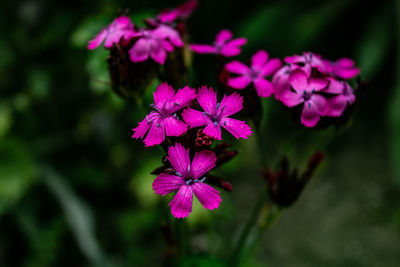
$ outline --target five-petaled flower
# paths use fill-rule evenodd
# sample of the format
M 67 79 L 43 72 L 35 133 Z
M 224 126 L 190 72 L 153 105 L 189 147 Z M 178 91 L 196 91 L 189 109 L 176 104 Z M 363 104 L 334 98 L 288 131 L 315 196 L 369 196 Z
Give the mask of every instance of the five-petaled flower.
M 206 126 L 202 132 L 218 140 L 221 140 L 221 126 L 231 133 L 234 137 L 247 139 L 250 134 L 252 133 L 250 127 L 243 121 L 233 119 L 228 117 L 240 111 L 243 107 L 243 97 L 236 93 L 229 95 L 230 96 L 225 95 L 220 103 L 217 103 L 217 96 L 215 91 L 210 86 L 209 90 L 206 86 L 203 86 L 198 90 L 197 101 L 203 109 L 203 112 L 190 108 L 186 109 L 182 112 L 182 116 L 185 122 L 190 125 L 191 128 L 203 126 Z
M 215 43 L 213 45 L 203 44 L 191 44 L 190 46 L 193 51 L 197 53 L 204 54 L 214 54 L 221 55 L 227 57 L 231 57 L 239 55 L 241 51 L 240 47 L 247 43 L 247 38 L 240 38 L 232 39 L 233 37 L 231 31 L 227 30 L 222 30 L 217 34 Z
M 154 104 L 151 105 L 155 110 L 148 114 L 144 120 L 138 123 L 138 127 L 133 129 L 134 133 L 132 138 L 143 138 L 147 131 L 149 131 L 145 139 L 144 140 L 145 146 L 152 146 L 160 144 L 165 140 L 165 135 L 170 136 L 179 136 L 186 132 L 188 127 L 184 122 L 180 120 L 176 112 L 181 109 L 191 104 L 191 102 L 196 98 L 196 90 L 187 86 L 179 90 L 175 93 L 174 89 L 166 83 L 163 83 L 158 86 L 156 90 L 153 94 L 154 98 Z
M 257 93 L 261 97 L 267 97 L 271 96 L 274 92 L 274 88 L 273 84 L 269 81 L 264 78 L 270 75 L 277 71 L 280 67 L 281 63 L 280 59 L 276 58 L 269 59 L 268 53 L 264 50 L 260 50 L 252 56 L 251 63 L 251 67 L 248 66 L 238 61 L 232 61 L 226 64 L 225 67 L 228 71 L 232 73 L 239 74 L 239 76 L 228 79 L 228 85 L 233 88 L 238 89 L 243 89 L 247 87 L 250 83 L 253 83 Z
M 354 66 L 355 65 L 353 60 L 349 58 L 341 58 L 334 62 L 328 60 L 324 60 L 325 67 L 326 71 L 332 75 L 332 76 L 347 80 L 355 77 L 360 74 L 360 69 Z
M 167 52 L 173 52 L 173 45 L 177 47 L 182 47 L 184 43 L 183 42 L 178 32 L 174 29 L 166 25 L 162 25 L 157 28 L 153 30 L 142 30 L 135 36 L 140 36 L 140 37 L 131 48 L 129 51 L 131 62 L 139 62 L 146 61 L 150 57 L 155 61 L 160 64 L 164 64 L 167 56 Z
M 211 210 L 218 208 L 221 201 L 218 191 L 212 187 L 204 183 L 206 179 L 205 174 L 215 167 L 216 160 L 216 156 L 212 151 L 204 150 L 195 154 L 192 162 L 190 162 L 189 149 L 185 149 L 180 143 L 176 143 L 175 146 L 170 146 L 168 150 L 168 156 L 167 158 L 175 171 L 175 174 L 171 174 L 161 173 L 153 182 L 153 189 L 157 195 L 158 194 L 165 195 L 177 191 L 177 193 L 169 204 L 171 207 L 171 212 L 174 217 L 179 218 L 187 217 L 192 210 L 193 193 L 203 206 L 205 208 Z
M 121 42 L 124 45 L 128 43 L 136 34 L 134 30 L 134 26 L 129 17 L 125 16 L 120 16 L 113 21 L 110 25 L 101 30 L 99 34 L 95 36 L 95 38 L 89 42 L 88 49 L 92 50 L 100 46 L 105 40 L 104 47 L 110 49 L 114 45 L 112 44 L 117 44 Z
M 327 106 L 324 115 L 332 117 L 338 117 L 342 115 L 346 107 L 354 103 L 356 99 L 356 97 L 353 90 L 347 81 L 338 81 L 333 78 L 329 78 L 330 83 L 328 87 L 323 91 L 326 93 L 337 94 L 327 100 Z
M 285 105 L 289 107 L 293 107 L 298 105 L 304 102 L 304 105 L 301 116 L 301 123 L 308 127 L 314 127 L 319 120 L 321 115 L 325 115 L 327 106 L 327 100 L 321 95 L 317 93 L 323 89 L 326 88 L 329 82 L 325 79 L 312 77 L 308 78 L 306 74 L 301 69 L 297 69 L 291 72 L 289 79 L 290 84 L 294 91 L 289 90 L 282 92 L 281 96 L 281 100 Z

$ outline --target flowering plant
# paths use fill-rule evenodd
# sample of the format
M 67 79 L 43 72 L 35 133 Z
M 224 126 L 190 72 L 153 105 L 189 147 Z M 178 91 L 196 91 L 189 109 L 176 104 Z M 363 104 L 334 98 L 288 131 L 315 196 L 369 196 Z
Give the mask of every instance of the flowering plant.
M 169 204 L 172 216 L 177 219 L 187 218 L 192 211 L 193 194 L 205 209 L 214 210 L 230 203 L 224 203 L 224 194 L 213 187 L 219 187 L 229 192 L 234 188 L 228 180 L 211 173 L 236 156 L 238 151 L 229 149 L 237 141 L 230 137 L 247 140 L 255 134 L 262 156 L 266 154 L 263 143 L 264 139 L 260 126 L 264 113 L 262 102 L 267 98 L 280 102 L 282 110 L 294 118 L 293 123 L 303 130 L 312 131 L 343 123 L 338 119 L 353 108 L 359 86 L 353 81 L 360 73 L 353 60 L 346 58 L 330 61 L 317 54 L 308 52 L 283 58 L 273 57 L 265 50 L 258 50 L 252 56 L 249 64 L 230 58 L 241 55 L 243 46 L 249 41 L 245 38 L 235 38 L 231 31 L 225 29 L 218 32 L 214 44 L 189 44 L 190 36 L 185 22 L 198 5 L 197 0 L 192 0 L 175 8 L 162 11 L 156 17 L 145 20 L 146 27 L 135 26 L 126 15 L 119 16 L 89 42 L 88 49 L 98 48 L 104 41 L 104 47 L 110 51 L 108 61 L 113 91 L 128 101 L 136 101 L 138 109 L 145 92 L 154 81 L 159 81 L 153 94 L 153 103 L 145 111 L 146 115 L 133 130 L 132 139 L 143 139 L 145 147 L 159 146 L 164 150 L 165 156 L 160 167 L 151 173 L 157 175 L 152 184 L 154 192 L 163 196 L 176 192 Z M 289 161 L 284 150 L 274 161 L 279 161 L 283 157 L 281 168 L 275 172 L 276 166 L 267 165 L 264 156 L 261 163 L 262 173 L 267 183 L 260 193 L 260 198 L 238 241 L 230 260 L 232 266 L 240 264 L 248 245 L 249 234 L 254 227 L 264 205 L 273 205 L 266 221 L 269 226 L 278 216 L 282 210 L 294 204 L 323 158 L 322 152 L 315 152 L 309 159 L 306 171 L 299 176 L 297 170 L 289 172 Z M 218 65 L 215 90 L 208 84 L 195 88 L 188 77 L 192 53 L 215 55 Z M 293 134 L 288 145 L 294 145 L 297 134 Z

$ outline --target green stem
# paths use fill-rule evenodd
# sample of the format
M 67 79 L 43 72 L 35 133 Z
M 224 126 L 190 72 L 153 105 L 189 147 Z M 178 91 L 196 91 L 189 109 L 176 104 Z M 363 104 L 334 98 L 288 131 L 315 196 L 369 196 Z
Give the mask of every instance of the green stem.
M 187 233 L 187 226 L 184 220 L 180 219 L 174 219 L 175 233 L 176 240 L 178 249 L 178 256 L 179 260 L 180 260 L 184 259 L 187 255 L 189 250 L 189 245 Z

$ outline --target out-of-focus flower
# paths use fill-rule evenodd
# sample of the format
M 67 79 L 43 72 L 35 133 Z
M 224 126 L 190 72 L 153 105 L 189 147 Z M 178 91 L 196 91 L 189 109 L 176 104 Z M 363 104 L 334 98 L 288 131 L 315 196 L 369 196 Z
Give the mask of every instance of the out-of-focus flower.
M 172 174 L 161 173 L 153 182 L 153 189 L 157 195 L 158 194 L 165 195 L 177 191 L 177 193 L 169 204 L 171 207 L 171 212 L 174 217 L 179 218 L 187 217 L 192 210 L 193 193 L 196 196 L 204 208 L 211 210 L 218 208 L 221 201 L 218 191 L 212 187 L 204 183 L 206 179 L 205 174 L 215 167 L 216 157 L 212 151 L 204 150 L 195 154 L 191 163 L 189 153 L 189 149 L 185 149 L 179 142 L 174 146 L 170 146 L 168 150 L 168 159 L 176 173 Z
M 133 129 L 134 133 L 132 138 L 143 138 L 149 129 L 149 131 L 144 141 L 146 147 L 160 144 L 165 140 L 165 135 L 170 136 L 179 136 L 186 132 L 188 127 L 184 122 L 180 120 L 176 113 L 179 110 L 189 105 L 196 98 L 196 91 L 188 86 L 175 92 L 173 88 L 166 83 L 163 83 L 157 87 L 156 92 L 153 93 L 154 97 L 154 104 L 151 105 L 154 109 L 144 120 L 138 123 L 138 127 Z
M 168 9 L 164 10 L 157 16 L 157 20 L 165 24 L 169 24 L 173 23 L 176 19 L 187 19 L 197 7 L 198 3 L 198 0 L 190 0 L 186 2 L 181 4 L 176 8 L 174 9 Z
M 129 51 L 130 57 L 133 62 L 139 62 L 146 61 L 150 57 L 155 61 L 160 64 L 164 64 L 167 56 L 167 52 L 173 52 L 173 45 L 177 47 L 183 47 L 183 42 L 178 32 L 172 28 L 166 25 L 162 25 L 157 28 L 153 30 L 142 30 L 136 35 L 141 37 L 137 40 Z
M 112 44 L 117 44 L 121 42 L 122 45 L 126 45 L 131 39 L 138 34 L 134 31 L 134 26 L 129 17 L 125 16 L 120 16 L 113 21 L 110 25 L 102 29 L 98 35 L 96 35 L 94 39 L 89 42 L 88 49 L 92 50 L 96 48 L 101 45 L 104 40 L 104 47 L 109 49 L 114 45 Z
M 327 106 L 327 100 L 321 95 L 316 93 L 327 87 L 328 83 L 328 80 L 321 78 L 309 77 L 301 69 L 297 69 L 291 72 L 289 79 L 290 84 L 294 91 L 290 90 L 282 92 L 281 96 L 281 100 L 285 105 L 289 107 L 293 107 L 298 105 L 304 103 L 303 110 L 301 116 L 301 123 L 308 127 L 314 127 L 320 119 L 320 116 L 325 114 Z
M 330 78 L 330 83 L 327 89 L 323 90 L 327 93 L 338 94 L 332 97 L 327 100 L 327 108 L 325 111 L 324 116 L 337 117 L 341 116 L 347 106 L 353 104 L 356 99 L 354 92 L 348 82 L 344 81 L 337 81 L 333 78 Z
M 222 30 L 217 34 L 215 43 L 213 45 L 203 44 L 191 44 L 190 46 L 193 51 L 197 53 L 204 54 L 214 54 L 221 55 L 227 57 L 231 57 L 239 55 L 241 52 L 241 47 L 247 43 L 247 38 L 238 38 L 232 39 L 233 37 L 231 31 L 227 30 Z
M 325 68 L 332 76 L 347 80 L 355 77 L 360 74 L 360 69 L 356 67 L 353 60 L 349 58 L 341 58 L 336 61 L 334 61 L 324 60 Z
M 269 59 L 268 53 L 264 50 L 260 50 L 252 56 L 251 63 L 251 67 L 248 66 L 238 61 L 232 61 L 226 64 L 225 68 L 232 73 L 239 74 L 239 76 L 232 78 L 228 79 L 228 85 L 233 88 L 238 89 L 243 89 L 247 87 L 250 83 L 253 83 L 256 90 L 258 96 L 263 97 L 268 97 L 272 95 L 274 91 L 274 87 L 272 83 L 264 78 L 271 75 L 279 69 L 281 65 L 280 59 L 276 58 Z
M 305 72 L 308 77 L 311 75 L 313 68 L 318 70 L 319 72 L 323 73 L 327 73 L 326 66 L 326 65 L 320 55 L 315 54 L 310 52 L 304 52 L 303 55 L 296 55 L 285 57 L 284 61 L 287 63 L 292 65 L 291 69 L 294 70 L 298 68 L 299 68 Z
M 243 107 L 243 97 L 236 93 L 234 93 L 228 96 L 225 95 L 220 103 L 217 103 L 217 96 L 215 91 L 210 86 L 209 90 L 206 86 L 202 86 L 198 91 L 197 100 L 204 111 L 203 112 L 190 108 L 186 109 L 182 112 L 182 116 L 185 122 L 190 125 L 191 128 L 203 126 L 207 126 L 203 130 L 204 133 L 218 140 L 221 140 L 221 126 L 231 133 L 234 137 L 247 139 L 251 132 L 250 127 L 243 121 L 230 118 L 228 117 L 240 111 Z

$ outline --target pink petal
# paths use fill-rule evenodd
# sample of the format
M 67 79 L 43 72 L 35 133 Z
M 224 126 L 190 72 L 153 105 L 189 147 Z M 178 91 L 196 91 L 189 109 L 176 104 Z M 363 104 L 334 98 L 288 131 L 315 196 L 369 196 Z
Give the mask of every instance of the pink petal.
M 227 40 L 232 39 L 233 35 L 232 35 L 231 31 L 227 30 L 222 30 L 217 34 L 216 39 L 216 43 L 221 45 L 225 43 Z
M 284 90 L 286 91 L 282 91 L 280 95 L 280 101 L 284 104 L 289 107 L 293 107 L 298 105 L 303 102 L 303 99 L 300 94 L 295 93 L 290 91 L 291 90 Z
M 260 97 L 264 97 L 266 98 L 271 96 L 274 92 L 274 87 L 272 83 L 263 78 L 258 78 L 253 81 L 258 96 Z
M 166 83 L 162 83 L 157 87 L 155 92 L 153 92 L 154 102 L 158 109 L 163 109 L 168 101 L 174 97 L 175 91 L 172 86 L 171 86 Z
M 194 179 L 199 179 L 216 166 L 216 161 L 217 159 L 215 153 L 211 151 L 205 150 L 202 151 L 198 153 L 196 153 L 193 159 L 191 166 L 191 177 Z
M 354 67 L 354 61 L 352 59 L 348 58 L 341 58 L 339 59 L 334 63 L 338 66 L 342 68 L 350 68 Z
M 144 141 L 146 147 L 160 144 L 164 141 L 165 137 L 165 135 L 164 124 L 162 120 L 158 120 L 158 122 L 154 121 Z
M 262 76 L 268 76 L 274 73 L 280 68 L 282 64 L 280 59 L 276 58 L 274 58 L 270 60 L 262 67 L 260 74 Z
M 171 116 L 164 119 L 164 122 L 166 134 L 168 136 L 179 136 L 183 134 L 187 131 L 188 126 L 183 122 L 174 117 Z
M 328 77 L 329 85 L 325 90 L 323 90 L 324 93 L 339 94 L 341 94 L 342 93 L 344 89 L 344 85 L 343 83 L 339 81 L 334 78 Z
M 190 165 L 189 150 L 190 149 L 185 149 L 180 143 L 176 143 L 175 146 L 170 146 L 168 150 L 168 154 L 167 158 L 170 162 L 174 169 L 182 175 L 182 177 L 186 177 L 188 174 L 188 169 Z
M 301 62 L 305 61 L 304 60 L 304 56 L 300 55 L 294 55 L 292 56 L 288 56 L 284 58 L 284 60 L 286 63 L 293 64 Z
M 171 205 L 171 212 L 174 217 L 178 218 L 182 218 L 187 217 L 192 210 L 192 203 L 193 195 L 191 187 L 187 185 L 183 185 L 176 194 L 172 200 L 169 204 L 170 207 Z
M 268 59 L 268 53 L 264 50 L 260 50 L 254 54 L 251 59 L 251 65 L 253 70 L 257 71 L 262 69 L 262 68 L 266 63 Z
M 297 69 L 292 71 L 289 77 L 289 80 L 290 84 L 296 92 L 301 93 L 308 88 L 308 78 L 306 74 L 301 70 L 299 69 Z
M 286 91 L 290 91 L 290 89 L 289 76 L 291 71 L 290 66 L 286 65 L 287 66 L 284 66 L 274 74 L 272 81 L 273 84 L 275 88 L 275 99 L 280 100 L 280 96 L 282 92 Z
M 139 138 L 143 138 L 146 132 L 147 132 L 151 125 L 153 120 L 158 118 L 158 114 L 155 112 L 151 112 L 150 114 L 146 116 L 146 118 L 142 121 L 137 124 L 139 124 L 137 128 L 131 129 L 135 132 L 134 133 L 132 137 L 137 139 Z
M 210 45 L 202 44 L 191 44 L 190 47 L 194 52 L 202 54 L 214 54 L 218 51 L 217 50 L 214 46 Z
M 174 48 L 170 42 L 166 40 L 162 40 L 162 43 L 164 48 L 167 52 L 171 52 L 175 49 Z
M 313 90 L 318 91 L 325 88 L 328 84 L 328 80 L 324 78 L 312 78 L 314 77 L 310 78 L 308 88 L 309 89 Z
M 215 114 L 217 110 L 217 97 L 216 93 L 211 87 L 207 89 L 207 86 L 202 86 L 198 91 L 197 100 L 201 107 L 209 114 Z
M 195 195 L 203 206 L 205 208 L 211 210 L 218 208 L 221 201 L 221 199 L 219 195 L 219 191 L 218 191 L 212 187 L 204 183 L 200 182 L 192 184 L 192 190 Z
M 301 123 L 307 127 L 314 127 L 320 119 L 320 117 L 317 106 L 315 105 L 313 105 L 308 101 L 304 103 L 304 105 L 303 110 L 301 116 Z
M 171 43 L 177 47 L 182 47 L 184 43 L 183 42 L 180 35 L 176 30 L 171 27 L 164 25 L 162 25 L 160 26 L 152 32 L 155 36 L 157 36 L 162 39 L 169 39 Z
M 346 96 L 340 95 L 328 99 L 327 107 L 328 106 L 327 110 L 324 115 L 327 116 L 333 117 L 337 117 L 341 116 L 345 109 L 347 105 L 347 100 Z
M 317 94 L 313 94 L 310 99 L 309 102 L 313 103 L 311 104 L 317 107 L 317 110 L 320 115 L 323 115 L 326 111 L 328 107 L 326 98 L 322 96 Z
M 251 82 L 251 77 L 246 75 L 247 76 L 240 76 L 228 79 L 228 85 L 233 88 L 238 89 L 243 89 L 247 87 Z
M 107 35 L 107 31 L 106 29 L 102 29 L 99 34 L 95 36 L 95 38 L 89 42 L 87 49 L 92 50 L 96 48 L 101 45 L 102 41 L 103 42 Z
M 207 125 L 210 121 L 206 115 L 202 112 L 189 108 L 187 109 L 186 109 L 182 112 L 182 116 L 185 122 L 190 125 L 191 128 Z
M 150 39 L 150 55 L 153 60 L 162 65 L 165 63 L 166 58 L 167 54 L 165 50 L 163 42 L 160 40 L 154 39 Z
M 223 45 L 221 49 L 220 54 L 226 57 L 231 57 L 239 55 L 241 52 L 241 51 L 240 47 L 247 43 L 247 39 L 245 38 L 238 38 L 230 41 L 224 45 Z
M 142 38 L 136 41 L 136 42 L 128 52 L 130 56 L 131 61 L 134 62 L 140 62 L 145 61 L 148 59 L 150 52 L 150 44 L 149 40 L 145 38 Z
M 178 91 L 175 95 L 171 100 L 171 104 L 173 105 L 170 110 L 171 113 L 183 108 L 191 104 L 192 102 L 196 97 L 196 90 L 187 86 L 183 88 L 178 90 Z
M 249 135 L 250 136 L 252 132 L 250 127 L 243 121 L 238 120 L 230 118 L 224 118 L 221 123 L 221 125 L 237 139 L 242 138 L 247 139 Z
M 158 19 L 163 23 L 170 23 L 177 19 L 179 15 L 179 11 L 175 9 L 176 10 L 170 10 L 162 12 L 158 15 Z
M 342 69 L 338 68 L 334 68 L 334 75 L 335 75 L 340 78 L 345 79 L 351 79 L 355 77 L 360 74 L 360 69 L 358 68 L 344 68 Z
M 198 4 L 198 0 L 190 0 L 186 2 L 181 4 L 177 7 L 177 10 L 179 10 L 180 16 L 184 18 L 186 18 L 197 8 Z
M 217 140 L 221 140 L 221 128 L 219 124 L 215 125 L 215 123 L 211 122 L 203 129 L 203 133 L 208 135 Z
M 225 67 L 229 72 L 237 74 L 247 74 L 251 72 L 251 69 L 246 65 L 238 61 L 231 61 L 225 65 Z
M 224 95 L 224 96 L 221 102 L 218 111 L 218 113 L 222 111 L 222 116 L 225 117 L 230 116 L 240 111 L 243 107 L 243 98 L 240 94 L 236 93 L 234 93 L 228 96 Z
M 129 27 L 133 27 L 133 25 L 129 17 L 124 15 L 121 16 L 117 18 L 113 21 L 113 25 L 115 23 L 116 28 L 121 29 Z
M 179 190 L 184 184 L 185 186 L 185 178 L 179 176 L 166 174 L 165 173 L 161 173 L 152 183 L 152 187 L 156 194 L 160 194 L 164 196 L 169 193 Z

